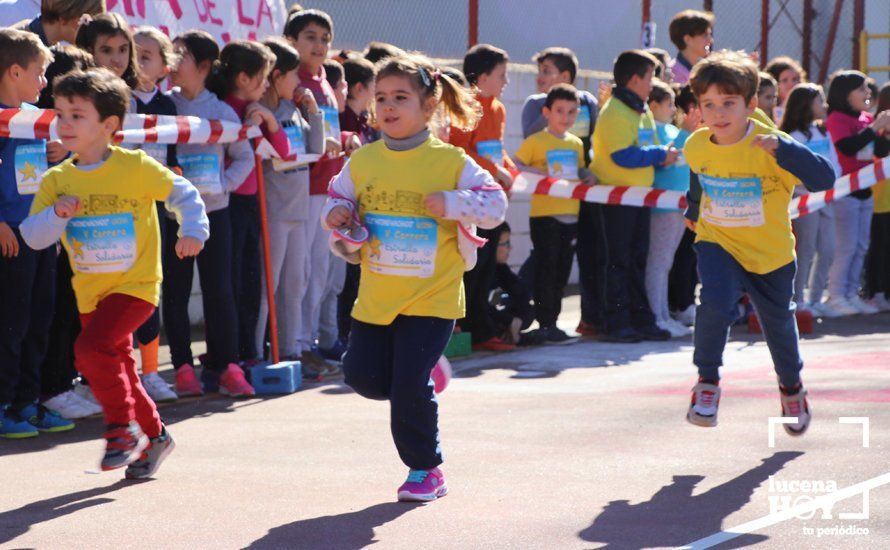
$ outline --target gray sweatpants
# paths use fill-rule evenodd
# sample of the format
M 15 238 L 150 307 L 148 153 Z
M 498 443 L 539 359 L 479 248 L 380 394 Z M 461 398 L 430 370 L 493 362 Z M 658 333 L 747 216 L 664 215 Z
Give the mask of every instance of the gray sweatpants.
M 850 298 L 858 294 L 864 263 L 870 240 L 870 227 L 873 208 L 873 199 L 861 200 L 848 196 L 837 201 L 834 206 L 835 226 L 835 254 L 829 273 L 829 293 L 832 298 Z
M 327 199 L 327 195 L 311 195 L 309 206 L 309 217 L 306 227 L 306 237 L 309 244 L 308 277 L 306 294 L 302 304 L 303 321 L 300 340 L 301 348 L 304 352 L 309 350 L 314 343 L 318 333 L 322 302 L 325 297 L 328 287 L 330 268 L 333 255 L 329 248 L 329 232 L 322 228 L 320 222 L 320 216 Z
M 645 286 L 650 306 L 657 322 L 667 321 L 670 317 L 668 302 L 668 278 L 673 262 L 676 251 L 684 234 L 685 226 L 682 212 L 671 212 L 653 211 L 650 220 L 650 237 L 645 276 Z
M 799 306 L 808 303 L 820 303 L 827 284 L 830 267 L 834 258 L 835 244 L 835 223 L 833 211 L 834 205 L 831 204 L 815 212 L 796 219 L 792 221 L 796 241 L 797 271 L 795 278 L 794 295 L 794 300 Z M 808 292 L 805 297 L 806 288 Z
M 269 220 L 270 256 L 273 285 L 275 289 L 279 344 L 279 352 L 282 357 L 298 357 L 303 351 L 300 340 L 302 329 L 302 302 L 307 289 L 308 261 L 308 242 L 306 236 L 307 222 Z M 257 349 L 262 351 L 266 331 L 268 311 L 266 284 L 263 278 L 259 317 L 256 333 Z
M 334 346 L 338 338 L 338 313 L 337 309 L 338 297 L 343 290 L 346 273 L 346 261 L 334 255 L 330 258 L 328 283 L 321 303 L 318 330 L 318 346 L 323 349 L 328 349 Z

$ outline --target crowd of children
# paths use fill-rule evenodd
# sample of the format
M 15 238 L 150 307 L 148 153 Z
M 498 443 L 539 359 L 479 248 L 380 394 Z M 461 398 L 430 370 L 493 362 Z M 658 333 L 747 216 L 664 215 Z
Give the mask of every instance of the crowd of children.
M 219 45 L 208 32 L 191 30 L 170 38 L 152 27 L 134 30 L 97 0 L 47 14 L 0 34 L 0 108 L 57 110 L 59 141 L 0 138 L 0 437 L 23 438 L 74 428 L 73 420 L 104 412 L 106 427 L 103 469 L 126 468 L 127 478 L 150 477 L 174 446 L 154 403 L 213 392 L 235 397 L 252 396 L 249 369 L 271 355 L 260 233 L 258 178 L 265 182 L 272 289 L 276 301 L 279 356 L 300 361 L 305 378 L 341 377 L 363 397 L 390 401 L 394 444 L 410 472 L 398 498 L 429 501 L 446 494 L 436 398 L 449 377 L 440 358 L 454 331 L 469 332 L 475 350 L 506 351 L 521 345 L 568 342 L 573 338 L 557 325 L 573 262 L 578 264 L 582 315 L 576 333 L 624 344 L 693 335 L 699 376 L 686 418 L 695 425 L 716 426 L 722 351 L 744 295 L 753 303 L 774 360 L 784 414 L 798 418 L 785 429 L 794 436 L 807 430 L 810 409 L 802 383 L 795 309 L 827 317 L 890 311 L 890 189 L 860 190 L 792 223 L 787 211 L 792 196 L 831 188 L 836 180 L 890 153 L 890 86 L 882 88 L 876 105 L 865 74 L 847 70 L 833 75 L 826 95 L 792 58 L 775 58 L 760 72 L 753 60 L 736 52 L 711 53 L 714 18 L 710 13 L 683 10 L 670 23 L 670 37 L 679 52 L 673 59 L 663 50 L 621 52 L 614 61 L 612 86 L 595 95 L 575 87 L 580 62 L 570 49 L 551 46 L 535 55 L 537 89 L 522 106 L 522 143 L 512 156 L 505 146 L 508 53 L 487 43 L 470 48 L 459 71 L 384 43 L 370 43 L 366 52 L 330 54 L 335 24 L 324 11 L 292 7 L 280 37 Z M 533 250 L 517 276 L 507 265 L 511 233 L 505 219 L 511 187 L 519 171 L 590 185 L 649 187 L 688 194 L 687 212 L 532 195 L 529 222 Z M 112 139 L 126 113 L 191 116 L 257 125 L 264 136 L 255 142 L 117 147 Z M 194 357 L 188 308 L 197 263 L 207 352 Z M 161 330 L 169 345 L 176 380 L 172 387 L 157 373 Z M 134 338 L 141 354 L 141 377 L 132 356 Z M 273 154 L 258 167 L 255 155 L 262 147 Z

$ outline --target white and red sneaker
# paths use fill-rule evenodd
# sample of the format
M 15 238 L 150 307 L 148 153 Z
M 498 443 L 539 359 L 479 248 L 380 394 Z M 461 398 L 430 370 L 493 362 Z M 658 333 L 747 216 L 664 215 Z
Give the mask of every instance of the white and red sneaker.
M 443 472 L 437 467 L 429 470 L 410 470 L 406 481 L 398 488 L 398 501 L 413 502 L 426 502 L 435 500 L 446 495 L 448 491 Z
M 436 394 L 441 394 L 447 387 L 453 375 L 453 371 L 448 359 L 444 355 L 441 356 L 431 373 L 431 377 L 434 383 L 434 387 Z
M 703 427 L 715 427 L 717 424 L 717 416 L 720 398 L 721 390 L 719 386 L 715 384 L 700 381 L 693 387 L 691 401 L 686 417 L 689 422 L 695 425 Z
M 783 427 L 788 434 L 792 436 L 799 436 L 804 434 L 808 428 L 812 416 L 809 408 L 806 389 L 799 387 L 798 391 L 792 395 L 787 394 L 788 390 L 780 386 L 780 395 L 782 411 L 782 416 L 796 418 L 796 422 L 789 424 L 783 424 Z

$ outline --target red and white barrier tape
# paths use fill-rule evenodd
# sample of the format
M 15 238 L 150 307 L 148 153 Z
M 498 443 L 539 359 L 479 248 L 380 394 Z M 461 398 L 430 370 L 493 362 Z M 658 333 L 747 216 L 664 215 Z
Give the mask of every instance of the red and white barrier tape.
M 254 138 L 262 138 L 262 132 L 258 126 L 246 126 L 236 122 L 221 120 L 210 120 L 189 116 L 126 114 L 122 130 L 117 133 L 115 141 L 119 143 L 136 144 L 154 143 L 161 144 L 222 144 Z M 39 110 L 1 109 L 0 114 L 0 137 L 31 139 L 58 139 L 56 116 L 54 110 Z M 304 154 L 299 157 L 300 164 L 318 161 L 321 155 Z M 262 158 L 272 158 L 277 156 L 271 146 L 259 148 Z
M 529 172 L 519 172 L 515 177 L 512 189 L 513 193 L 526 193 L 581 200 L 601 204 L 659 208 L 665 209 L 682 210 L 686 209 L 686 199 L 684 193 L 677 191 L 654 189 L 650 187 L 622 187 L 603 185 L 589 186 L 565 180 L 559 180 Z M 802 195 L 794 198 L 789 208 L 792 219 L 814 212 L 839 199 L 848 196 L 851 192 L 868 188 L 885 179 L 890 170 L 890 156 L 849 174 L 838 178 L 831 190 Z

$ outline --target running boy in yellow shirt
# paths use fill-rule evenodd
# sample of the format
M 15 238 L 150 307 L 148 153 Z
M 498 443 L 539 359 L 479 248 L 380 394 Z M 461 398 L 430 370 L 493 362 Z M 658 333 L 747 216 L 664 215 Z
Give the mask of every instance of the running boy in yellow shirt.
M 132 334 L 152 314 L 158 303 L 161 279 L 159 226 L 155 201 L 166 200 L 166 207 L 176 215 L 181 228 L 175 250 L 180 258 L 198 255 L 209 234 L 209 224 L 201 198 L 194 186 L 139 150 L 127 150 L 112 146 L 112 141 L 123 120 L 131 99 L 127 84 L 105 69 L 71 72 L 55 80 L 54 89 L 59 134 L 64 147 L 73 153 L 72 157 L 46 172 L 31 207 L 31 214 L 20 226 L 25 242 L 37 251 L 54 245 L 60 238 L 68 254 L 74 274 L 72 280 L 83 328 L 75 344 L 75 368 L 87 377 L 105 415 L 107 444 L 100 468 L 110 470 L 127 466 L 127 478 L 149 478 L 173 448 L 173 441 L 161 422 L 156 408 L 141 384 L 132 355 Z
M 810 413 L 800 374 L 802 366 L 792 297 L 796 265 L 789 210 L 793 190 L 798 180 L 813 192 L 831 188 L 835 177 L 831 163 L 780 131 L 749 118 L 757 105 L 758 71 L 754 62 L 740 53 L 724 51 L 699 62 L 693 69 L 690 82 L 700 106 L 704 126 L 689 137 L 683 150 L 692 173 L 688 195 L 687 225 L 696 232 L 696 250 L 702 287 L 696 317 L 694 362 L 699 372 L 699 382 L 694 386 L 686 420 L 703 428 L 716 426 L 720 395 L 719 372 L 729 329 L 737 317 L 737 302 L 746 291 L 757 311 L 779 380 L 783 416 L 795 419 L 782 427 L 791 435 L 802 435 L 809 425 Z

